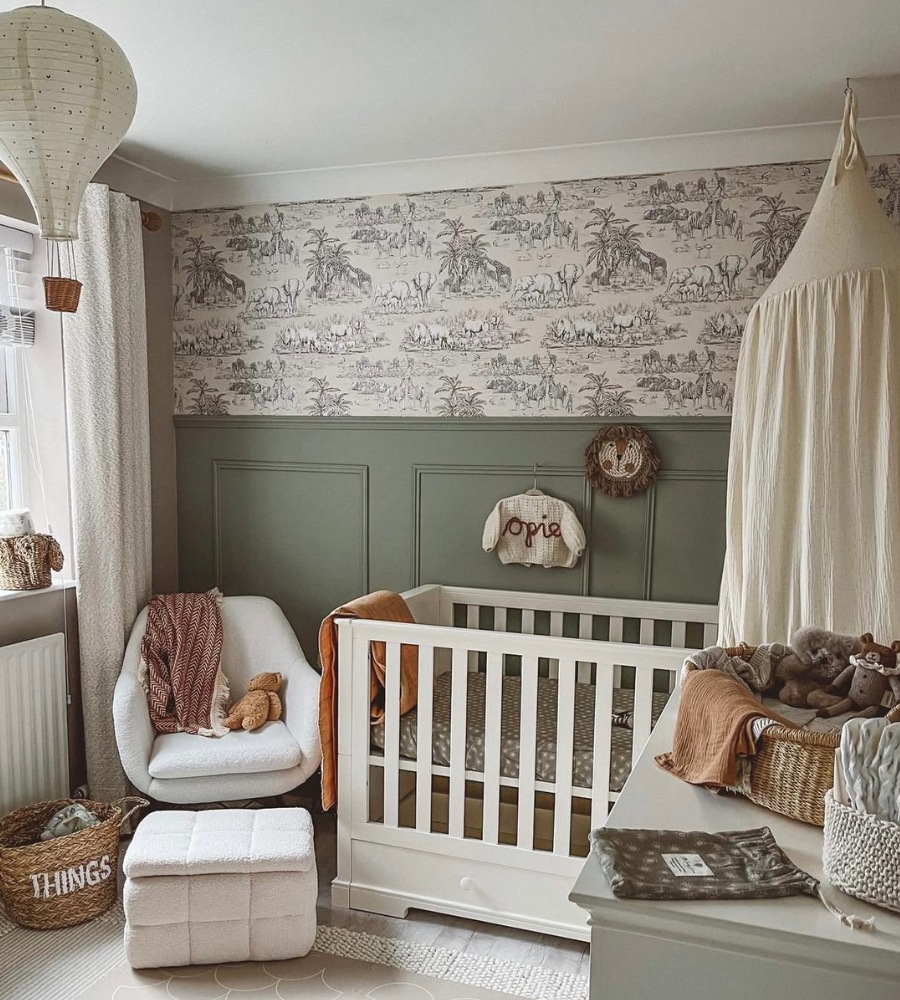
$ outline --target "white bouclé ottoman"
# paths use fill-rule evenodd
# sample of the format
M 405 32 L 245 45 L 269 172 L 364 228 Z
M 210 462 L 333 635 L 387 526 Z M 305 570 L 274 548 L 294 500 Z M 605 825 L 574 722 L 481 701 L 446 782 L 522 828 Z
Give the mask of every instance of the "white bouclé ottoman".
M 308 812 L 298 808 L 247 810 L 161 811 L 152 813 L 139 824 L 124 861 L 125 952 L 133 968 L 283 959 L 304 956 L 315 940 L 317 884 L 312 823 Z

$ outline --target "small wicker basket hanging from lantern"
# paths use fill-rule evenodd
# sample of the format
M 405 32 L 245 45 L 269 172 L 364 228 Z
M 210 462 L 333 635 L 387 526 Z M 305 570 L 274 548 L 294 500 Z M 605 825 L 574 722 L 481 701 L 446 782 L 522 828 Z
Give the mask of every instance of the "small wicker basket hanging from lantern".
M 656 480 L 661 464 L 661 458 L 655 444 L 647 433 L 638 426 L 606 426 L 598 430 L 585 451 L 585 464 L 586 476 L 593 487 L 610 497 L 629 497 L 645 490 Z
M 48 276 L 43 277 L 46 308 L 52 311 L 74 313 L 78 308 L 82 286 L 77 276 L 72 240 L 56 240 L 48 243 Z M 63 275 L 63 255 L 60 247 L 61 243 L 66 245 L 66 265 L 69 275 Z

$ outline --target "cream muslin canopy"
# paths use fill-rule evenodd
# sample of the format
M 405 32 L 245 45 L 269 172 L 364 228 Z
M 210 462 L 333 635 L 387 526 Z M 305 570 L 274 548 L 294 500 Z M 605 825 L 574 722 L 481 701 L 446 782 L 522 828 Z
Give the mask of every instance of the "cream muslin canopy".
M 729 467 L 726 528 L 727 544 L 720 599 L 720 641 L 787 640 L 796 627 L 809 623 L 847 632 L 872 631 L 882 643 L 900 637 L 900 308 L 900 230 L 887 219 L 867 180 L 867 162 L 857 136 L 855 99 L 848 93 L 841 133 L 819 196 L 801 235 L 778 275 L 748 316 L 737 369 Z

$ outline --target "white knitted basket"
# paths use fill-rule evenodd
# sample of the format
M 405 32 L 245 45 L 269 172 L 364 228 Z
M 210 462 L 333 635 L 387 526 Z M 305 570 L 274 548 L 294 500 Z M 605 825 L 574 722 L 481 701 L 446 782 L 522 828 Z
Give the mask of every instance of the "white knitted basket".
M 859 811 L 837 801 L 830 789 L 825 796 L 825 814 L 823 860 L 825 877 L 834 885 L 854 897 L 896 912 L 900 912 L 900 825 Z

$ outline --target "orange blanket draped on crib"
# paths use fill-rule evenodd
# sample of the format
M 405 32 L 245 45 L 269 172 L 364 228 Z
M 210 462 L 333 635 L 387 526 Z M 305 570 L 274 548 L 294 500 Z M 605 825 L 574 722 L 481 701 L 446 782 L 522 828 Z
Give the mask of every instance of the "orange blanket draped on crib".
M 337 608 L 324 619 L 319 629 L 319 657 L 322 674 L 319 697 L 319 730 L 322 749 L 322 801 L 324 810 L 332 808 L 337 799 L 337 710 L 338 633 L 336 619 L 350 617 L 378 621 L 416 623 L 404 599 L 391 591 L 376 591 Z M 400 645 L 400 715 L 404 714 L 416 705 L 418 686 L 418 653 L 416 645 Z M 385 642 L 372 642 L 370 664 L 370 694 L 372 722 L 381 722 L 384 717 L 384 696 L 386 669 Z

